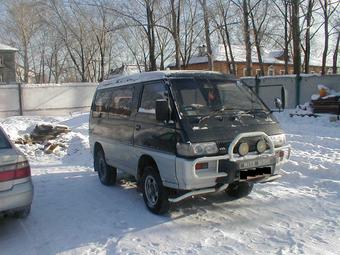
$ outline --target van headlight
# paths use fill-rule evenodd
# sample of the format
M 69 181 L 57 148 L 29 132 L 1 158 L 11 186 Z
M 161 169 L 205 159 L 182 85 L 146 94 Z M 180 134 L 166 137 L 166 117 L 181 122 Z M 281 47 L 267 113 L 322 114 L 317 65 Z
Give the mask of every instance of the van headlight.
M 276 135 L 270 136 L 270 138 L 272 141 L 274 145 L 274 147 L 280 147 L 286 144 L 286 138 L 285 134 L 278 134 L 280 135 Z
M 186 156 L 194 156 L 209 155 L 218 153 L 218 149 L 216 143 L 214 142 L 209 142 L 207 143 L 177 143 L 176 148 L 177 148 L 177 152 L 179 155 Z

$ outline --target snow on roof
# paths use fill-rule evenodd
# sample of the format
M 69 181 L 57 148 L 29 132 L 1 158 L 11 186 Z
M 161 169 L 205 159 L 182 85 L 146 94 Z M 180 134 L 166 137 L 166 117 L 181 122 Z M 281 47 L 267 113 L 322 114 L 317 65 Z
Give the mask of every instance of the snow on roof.
M 270 64 L 284 64 L 284 61 L 283 61 L 277 58 L 282 55 L 283 52 L 279 50 L 274 50 L 262 49 L 262 59 L 263 63 Z M 238 45 L 232 45 L 232 50 L 235 62 L 246 62 L 246 51 L 244 46 Z M 225 50 L 223 45 L 218 45 L 220 46 L 216 49 L 215 49 L 213 54 L 214 56 L 214 60 L 219 61 L 226 61 Z M 257 53 L 255 47 L 253 47 L 251 53 L 252 62 L 254 63 L 258 63 L 259 62 Z
M 143 72 L 141 73 L 129 75 L 124 75 L 119 77 L 115 77 L 111 79 L 106 80 L 99 84 L 98 90 L 99 89 L 111 87 L 114 87 L 141 82 L 159 80 L 171 77 L 171 76 L 190 75 L 197 75 L 201 74 L 210 75 L 221 75 L 226 76 L 219 72 L 205 71 L 178 70 L 167 70 L 163 71 Z
M 3 51 L 17 51 L 19 50 L 15 48 L 7 45 L 3 44 L 0 43 L 0 50 Z
M 270 49 L 262 48 L 262 59 L 263 63 L 268 64 L 284 64 L 284 60 L 279 59 L 283 54 L 283 50 L 275 49 Z M 246 62 L 246 51 L 244 45 L 232 45 L 232 51 L 235 62 Z M 220 44 L 215 48 L 213 50 L 213 61 L 226 61 L 225 50 L 224 45 Z M 190 59 L 189 64 L 207 63 L 208 61 L 207 56 L 200 56 L 196 55 Z M 311 66 L 322 66 L 321 58 L 316 58 L 315 56 L 311 56 L 310 63 Z M 255 47 L 253 47 L 251 54 L 252 59 L 252 63 L 259 63 L 257 52 Z M 174 67 L 176 63 L 171 63 L 168 67 Z M 294 64 L 290 59 L 289 64 Z

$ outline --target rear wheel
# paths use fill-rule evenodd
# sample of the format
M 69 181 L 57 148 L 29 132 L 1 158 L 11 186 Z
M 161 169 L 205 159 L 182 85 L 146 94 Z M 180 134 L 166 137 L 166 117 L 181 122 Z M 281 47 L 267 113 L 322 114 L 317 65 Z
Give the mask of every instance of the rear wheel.
M 253 188 L 254 183 L 244 182 L 234 182 L 229 185 L 225 191 L 227 194 L 229 196 L 233 198 L 237 199 L 248 196 L 251 192 Z
M 31 206 L 28 206 L 24 208 L 19 210 L 15 211 L 13 215 L 16 218 L 24 218 L 28 217 L 28 214 L 29 216 L 31 210 Z
M 95 171 L 99 172 L 98 173 L 98 176 L 101 183 L 108 186 L 111 185 L 113 185 L 116 181 L 117 176 L 117 172 L 116 168 L 110 166 L 106 163 L 105 156 L 103 150 L 99 149 L 96 153 L 95 155 L 94 164 Z
M 145 203 L 147 207 L 152 213 L 159 214 L 163 214 L 167 212 L 169 208 L 168 193 L 167 189 L 163 186 L 162 181 L 158 172 L 153 166 L 147 166 L 144 171 L 142 179 L 142 183 L 143 197 Z

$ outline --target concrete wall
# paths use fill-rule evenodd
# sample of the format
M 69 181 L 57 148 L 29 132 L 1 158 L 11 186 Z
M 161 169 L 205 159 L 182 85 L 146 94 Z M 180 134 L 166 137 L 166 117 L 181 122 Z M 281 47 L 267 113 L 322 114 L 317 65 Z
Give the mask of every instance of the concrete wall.
M 93 83 L 74 83 L 72 84 L 62 84 L 30 85 L 22 85 L 21 89 L 22 97 L 22 107 L 23 115 L 66 115 L 76 111 L 84 112 L 89 110 L 96 87 L 97 84 Z M 0 117 L 11 116 L 20 114 L 19 93 L 19 85 L 5 85 L 0 87 Z
M 76 111 L 88 111 L 91 105 L 92 100 L 97 84 L 93 83 L 73 83 L 71 84 L 64 84 L 26 85 L 22 85 L 22 105 L 23 115 L 67 115 Z M 340 92 L 340 75 L 315 76 L 307 75 L 302 76 L 301 84 L 300 104 L 310 101 L 310 97 L 314 94 L 318 94 L 317 84 L 323 84 L 330 88 Z M 12 116 L 20 114 L 19 93 L 19 85 L 4 85 L 0 87 L 0 117 Z M 295 108 L 296 96 L 296 81 L 295 76 L 273 76 L 269 77 L 260 77 L 260 86 L 271 85 L 282 85 L 286 89 L 287 97 L 286 108 Z M 260 87 L 260 96 L 270 108 L 274 108 L 273 98 L 280 97 L 281 86 L 276 87 Z M 242 80 L 249 85 L 255 86 L 255 80 L 252 78 L 243 78 Z
M 280 76 L 260 77 L 260 84 L 259 95 L 263 100 L 270 108 L 274 108 L 273 98 L 280 97 L 281 87 L 263 87 L 261 86 L 274 85 L 281 85 L 285 88 L 287 97 L 286 108 L 296 108 L 296 79 L 295 75 L 290 75 L 288 76 Z M 340 92 L 340 75 L 327 75 L 323 76 L 315 75 L 301 75 L 300 96 L 300 104 L 304 104 L 305 102 L 309 102 L 313 94 L 319 94 L 318 90 L 317 85 L 322 84 L 333 90 Z M 241 78 L 242 81 L 251 86 L 255 86 L 255 78 Z
M 19 103 L 18 86 L 16 85 L 0 85 L 0 117 L 4 117 L 18 115 L 20 114 L 19 109 Z

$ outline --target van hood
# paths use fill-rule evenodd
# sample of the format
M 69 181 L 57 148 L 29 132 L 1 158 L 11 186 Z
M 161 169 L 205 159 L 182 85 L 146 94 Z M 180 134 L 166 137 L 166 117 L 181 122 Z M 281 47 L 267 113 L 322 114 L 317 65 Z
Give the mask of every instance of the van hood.
M 191 117 L 183 119 L 182 120 L 183 127 L 186 132 L 188 140 L 193 143 L 204 142 L 209 142 L 213 141 L 218 142 L 222 141 L 225 142 L 231 142 L 237 135 L 241 133 L 252 132 L 256 132 L 260 131 L 265 133 L 270 136 L 283 133 L 283 131 L 280 127 L 276 118 L 272 115 L 264 116 L 260 116 L 247 114 L 242 116 L 235 116 L 230 115 L 209 117 L 205 119 L 195 117 Z

